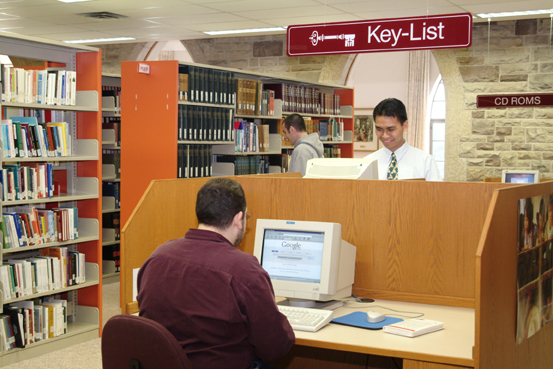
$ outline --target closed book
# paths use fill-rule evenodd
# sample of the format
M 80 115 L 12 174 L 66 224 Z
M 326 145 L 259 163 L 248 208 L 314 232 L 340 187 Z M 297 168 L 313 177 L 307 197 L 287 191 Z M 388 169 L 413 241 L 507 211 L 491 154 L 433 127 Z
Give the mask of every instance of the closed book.
M 426 319 L 417 318 L 415 319 L 411 319 L 396 323 L 388 325 L 383 327 L 384 332 L 409 337 L 414 337 L 428 333 L 434 332 L 440 330 L 444 328 L 444 323 L 439 321 L 430 320 Z

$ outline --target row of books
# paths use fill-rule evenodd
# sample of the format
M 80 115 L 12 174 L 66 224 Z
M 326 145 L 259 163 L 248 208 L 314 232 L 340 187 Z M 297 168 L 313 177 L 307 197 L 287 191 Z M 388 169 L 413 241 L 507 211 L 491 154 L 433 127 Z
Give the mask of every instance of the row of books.
M 60 336 L 67 333 L 68 311 L 68 300 L 56 299 L 48 297 L 31 301 L 23 301 L 4 306 L 4 313 L 0 315 L 0 337 L 2 337 L 4 351 L 8 351 L 17 348 L 23 348 L 34 343 Z
M 24 117 L 35 117 L 39 123 L 56 122 L 63 122 L 67 121 L 66 116 L 67 111 L 61 110 L 53 110 L 33 109 L 21 108 L 17 109 L 9 107 L 11 111 L 13 116 Z
M 118 213 L 104 213 L 102 217 L 103 219 L 102 227 L 105 229 L 113 229 L 115 234 L 115 240 L 120 240 L 120 214 Z
M 115 142 L 117 146 L 121 146 L 121 118 L 119 117 L 103 117 L 102 128 L 103 129 L 113 129 L 115 134 Z
M 121 111 L 121 87 L 109 86 L 102 86 L 102 97 L 112 97 L 114 100 L 114 105 L 116 113 Z
M 213 167 L 212 164 L 213 160 L 212 145 L 198 144 L 200 145 L 194 145 L 178 144 L 178 169 L 177 178 L 187 178 L 208 177 L 212 176 Z
M 336 145 L 332 145 L 334 146 L 326 147 L 324 148 L 324 152 L 323 154 L 325 158 L 340 158 L 341 156 L 341 150 L 340 146 Z
M 327 120 L 318 120 L 318 129 L 319 137 L 321 141 L 344 141 L 344 125 L 343 120 L 339 119 L 331 118 Z
M 102 192 L 104 197 L 113 197 L 114 199 L 115 209 L 120 209 L 120 182 L 103 182 L 102 187 L 103 187 L 103 191 Z
M 1 120 L 1 131 L 2 147 L 4 158 L 57 157 L 71 156 L 71 144 L 68 125 L 64 122 L 54 122 L 42 124 L 38 124 L 36 117 L 12 117 L 12 119 Z
M 114 245 L 109 245 L 103 246 L 102 251 L 102 260 L 104 260 L 113 261 L 115 265 L 115 272 L 120 272 L 120 245 L 118 244 L 112 244 Z
M 178 118 L 178 140 L 201 141 L 232 141 L 232 111 L 225 108 L 179 105 Z
M 266 84 L 265 88 L 275 91 L 275 99 L 282 99 L 282 108 L 283 112 L 289 112 L 309 114 L 336 115 L 340 115 L 340 95 L 322 92 L 318 88 L 295 84 L 281 83 L 283 84 Z
M 270 156 L 266 155 L 238 156 L 233 156 L 219 155 L 215 157 L 216 162 L 225 162 L 234 164 L 234 175 L 264 174 L 269 172 L 270 160 Z
M 188 101 L 195 102 L 228 105 L 235 105 L 235 88 L 233 72 L 193 66 L 181 66 L 183 73 L 188 75 Z M 186 68 L 188 73 L 185 72 Z
M 275 92 L 272 90 L 263 88 L 263 82 L 261 81 L 252 80 L 237 78 L 236 81 L 236 114 L 243 115 L 253 115 L 274 116 L 274 104 Z
M 116 178 L 120 178 L 121 176 L 121 151 L 117 149 L 103 149 L 102 152 L 102 164 L 110 164 L 114 165 Z
M 268 152 L 270 148 L 269 145 L 269 125 L 259 125 L 255 123 L 240 119 L 235 119 L 234 123 L 235 151 L 238 152 Z
M 12 201 L 37 199 L 51 197 L 55 196 L 55 181 L 52 163 L 18 163 L 16 164 L 5 164 L 0 171 L 0 182 L 2 185 L 2 200 L 7 202 Z
M 78 209 L 75 207 L 58 207 L 50 209 L 46 209 L 29 206 L 7 207 L 2 214 L 4 220 L 0 226 L 3 235 L 2 244 L 3 249 L 23 247 L 44 244 L 52 242 L 64 242 L 70 240 L 78 239 Z
M 5 300 L 9 300 L 32 295 L 61 289 L 86 282 L 85 267 L 85 254 L 74 251 L 70 251 L 65 247 L 52 247 L 50 248 L 40 249 L 40 255 L 23 259 L 8 259 L 4 264 L 0 266 L 0 277 L 4 287 L 3 290 Z
M 73 71 L 61 69 L 31 70 L 2 65 L 3 80 L 2 101 L 6 102 L 21 103 L 29 103 L 53 105 L 76 105 L 76 87 L 77 73 Z

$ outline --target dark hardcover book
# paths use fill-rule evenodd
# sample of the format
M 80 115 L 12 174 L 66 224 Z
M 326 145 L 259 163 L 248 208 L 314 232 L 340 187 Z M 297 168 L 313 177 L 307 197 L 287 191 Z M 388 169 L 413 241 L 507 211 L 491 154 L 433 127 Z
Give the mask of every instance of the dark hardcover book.
M 196 86 L 195 67 L 191 66 L 189 68 L 189 97 L 191 102 L 196 102 Z
M 120 208 L 120 183 L 116 182 L 103 182 L 103 196 L 114 197 L 115 201 L 115 208 L 118 209 Z
M 24 312 L 23 308 L 8 306 L 4 305 L 4 313 L 10 317 L 15 338 L 17 347 L 22 349 L 26 344 L 24 328 L 25 326 L 24 316 Z
M 105 149 L 107 150 L 103 150 L 102 157 L 102 163 L 105 164 L 112 164 L 115 166 L 115 170 L 116 178 L 120 178 L 121 172 L 121 154 L 119 150 L 109 150 Z

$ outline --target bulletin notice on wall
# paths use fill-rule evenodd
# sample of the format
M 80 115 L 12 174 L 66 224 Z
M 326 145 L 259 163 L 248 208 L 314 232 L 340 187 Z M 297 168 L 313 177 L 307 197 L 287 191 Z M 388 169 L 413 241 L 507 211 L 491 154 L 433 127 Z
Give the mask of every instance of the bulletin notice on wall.
M 516 342 L 519 344 L 533 335 L 552 319 L 552 303 L 553 287 L 552 283 L 553 263 L 553 193 L 519 200 L 518 238 L 517 275 L 517 323 Z

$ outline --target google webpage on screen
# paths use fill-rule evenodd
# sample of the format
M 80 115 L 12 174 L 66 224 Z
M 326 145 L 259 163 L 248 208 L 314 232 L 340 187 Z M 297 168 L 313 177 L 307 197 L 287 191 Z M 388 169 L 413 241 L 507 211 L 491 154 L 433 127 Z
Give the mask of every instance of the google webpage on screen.
M 315 283 L 320 283 L 323 252 L 324 246 L 324 232 L 312 232 L 277 230 L 265 230 L 263 245 L 262 261 L 261 263 L 272 279 L 298 282 Z

